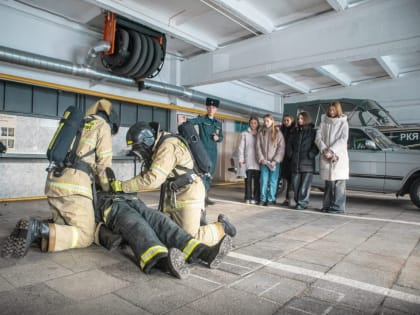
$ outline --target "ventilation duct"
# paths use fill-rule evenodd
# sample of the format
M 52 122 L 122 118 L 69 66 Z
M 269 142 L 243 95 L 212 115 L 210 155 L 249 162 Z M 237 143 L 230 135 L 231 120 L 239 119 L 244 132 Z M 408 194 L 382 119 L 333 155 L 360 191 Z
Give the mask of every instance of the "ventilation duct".
M 102 71 L 92 69 L 84 65 L 74 64 L 70 62 L 53 58 L 22 51 L 6 47 L 0 45 L 0 61 L 6 62 L 28 67 L 91 79 L 92 80 L 104 81 L 120 85 L 131 87 L 138 87 L 138 83 L 133 79 L 118 76 Z M 219 99 L 221 108 L 230 111 L 247 115 L 258 114 L 257 109 L 248 105 L 232 101 L 215 96 L 179 86 L 169 84 L 146 79 L 144 82 L 144 89 L 159 93 L 168 94 L 196 103 L 204 104 L 207 97 Z M 275 119 L 280 120 L 281 114 L 264 110 L 263 114 L 271 114 Z

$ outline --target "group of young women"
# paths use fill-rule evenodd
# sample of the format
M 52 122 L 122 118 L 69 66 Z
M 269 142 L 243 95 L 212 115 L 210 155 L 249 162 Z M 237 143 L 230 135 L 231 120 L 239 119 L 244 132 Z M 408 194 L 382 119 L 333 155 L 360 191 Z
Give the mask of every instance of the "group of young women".
M 308 112 L 299 112 L 295 123 L 291 115 L 285 114 L 280 128 L 275 125 L 273 116 L 268 114 L 263 117 L 263 125 L 260 127 L 258 118 L 253 116 L 249 120 L 248 130 L 242 132 L 239 148 L 239 166 L 246 169 L 245 188 L 245 202 L 254 204 L 267 205 L 276 203 L 276 198 L 279 176 L 283 177 L 283 183 L 285 187 L 285 199 L 282 206 L 290 206 L 289 195 L 292 190 L 296 209 L 301 210 L 308 208 L 312 180 L 315 169 L 316 158 L 319 152 L 319 170 L 321 178 L 325 181 L 325 185 L 322 211 L 332 213 L 344 213 L 346 197 L 346 181 L 349 176 L 349 162 L 347 150 L 348 128 L 347 117 L 343 113 L 341 104 L 337 101 L 331 103 L 321 124 L 316 129 Z

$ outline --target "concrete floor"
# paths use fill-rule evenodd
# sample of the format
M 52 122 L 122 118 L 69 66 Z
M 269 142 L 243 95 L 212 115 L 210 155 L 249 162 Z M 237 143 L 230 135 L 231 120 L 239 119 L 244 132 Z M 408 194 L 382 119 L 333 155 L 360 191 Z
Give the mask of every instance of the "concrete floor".
M 265 207 L 243 204 L 243 185 L 213 187 L 209 195 L 218 203 L 208 208 L 208 218 L 213 221 L 220 212 L 227 214 L 237 226 L 238 234 L 234 241 L 234 248 L 218 270 L 211 270 L 197 265 L 192 267 L 192 273 L 187 280 L 178 280 L 159 271 L 145 276 L 133 262 L 130 249 L 111 252 L 94 245 L 85 249 L 46 254 L 32 247 L 27 256 L 19 260 L 0 258 L 0 314 L 7 314 L 188 314 L 401 314 L 420 314 L 420 211 L 408 199 L 376 194 L 349 193 L 347 200 L 347 213 L 343 215 L 324 214 L 317 211 L 321 205 L 322 193 L 313 191 L 311 201 L 311 210 L 300 211 L 278 206 Z M 46 201 L 0 203 L 0 243 L 6 238 L 20 217 L 31 215 L 47 218 L 49 213 Z M 156 206 L 157 192 L 140 193 L 140 197 L 150 206 Z

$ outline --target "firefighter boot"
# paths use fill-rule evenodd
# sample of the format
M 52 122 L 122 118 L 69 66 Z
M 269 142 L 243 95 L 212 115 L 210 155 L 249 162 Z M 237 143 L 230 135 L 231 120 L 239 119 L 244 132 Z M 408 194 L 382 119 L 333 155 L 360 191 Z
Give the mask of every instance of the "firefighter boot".
M 102 224 L 99 228 L 99 244 L 104 247 L 110 251 L 114 250 L 119 247 L 122 241 L 122 239 L 121 235 L 113 233 L 113 232 L 104 225 Z
M 176 248 L 170 248 L 168 254 L 168 259 L 167 261 L 169 270 L 171 274 L 175 277 L 179 279 L 183 279 L 187 278 L 190 272 L 190 271 L 185 261 L 185 260 L 184 256 L 182 252 Z
M 7 240 L 4 249 L 9 255 L 18 258 L 24 257 L 27 253 L 32 243 L 44 239 L 49 240 L 49 224 L 33 218 L 28 219 L 21 219 L 17 224 L 14 230 Z
M 217 222 L 218 221 L 222 225 L 224 230 L 226 234 L 234 238 L 237 232 L 235 227 L 224 214 L 219 214 Z
M 198 256 L 198 258 L 207 263 L 209 268 L 214 269 L 219 267 L 223 259 L 229 252 L 232 246 L 232 239 L 229 235 L 225 235 L 216 245 L 210 247 L 206 246 L 206 247 Z

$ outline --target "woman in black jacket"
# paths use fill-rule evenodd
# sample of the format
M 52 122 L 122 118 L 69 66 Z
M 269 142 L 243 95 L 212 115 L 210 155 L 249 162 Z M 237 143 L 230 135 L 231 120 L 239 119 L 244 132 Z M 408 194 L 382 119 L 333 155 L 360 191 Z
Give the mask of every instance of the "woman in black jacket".
M 312 118 L 308 112 L 300 112 L 297 117 L 296 129 L 290 136 L 286 151 L 290 159 L 290 163 L 292 175 L 292 186 L 294 193 L 294 199 L 296 203 L 296 209 L 298 210 L 307 209 L 309 202 L 310 192 L 313 175 L 315 168 L 315 158 L 318 153 L 318 149 L 315 142 L 316 131 L 312 122 Z
M 283 180 L 283 184 L 285 188 L 285 200 L 280 204 L 283 206 L 289 206 L 289 194 L 291 186 L 291 175 L 290 160 L 286 152 L 285 156 L 281 164 L 281 179 Z M 294 117 L 287 113 L 283 115 L 283 121 L 280 129 L 283 134 L 285 140 L 286 146 L 287 151 L 287 144 L 289 140 L 290 135 L 295 128 Z

